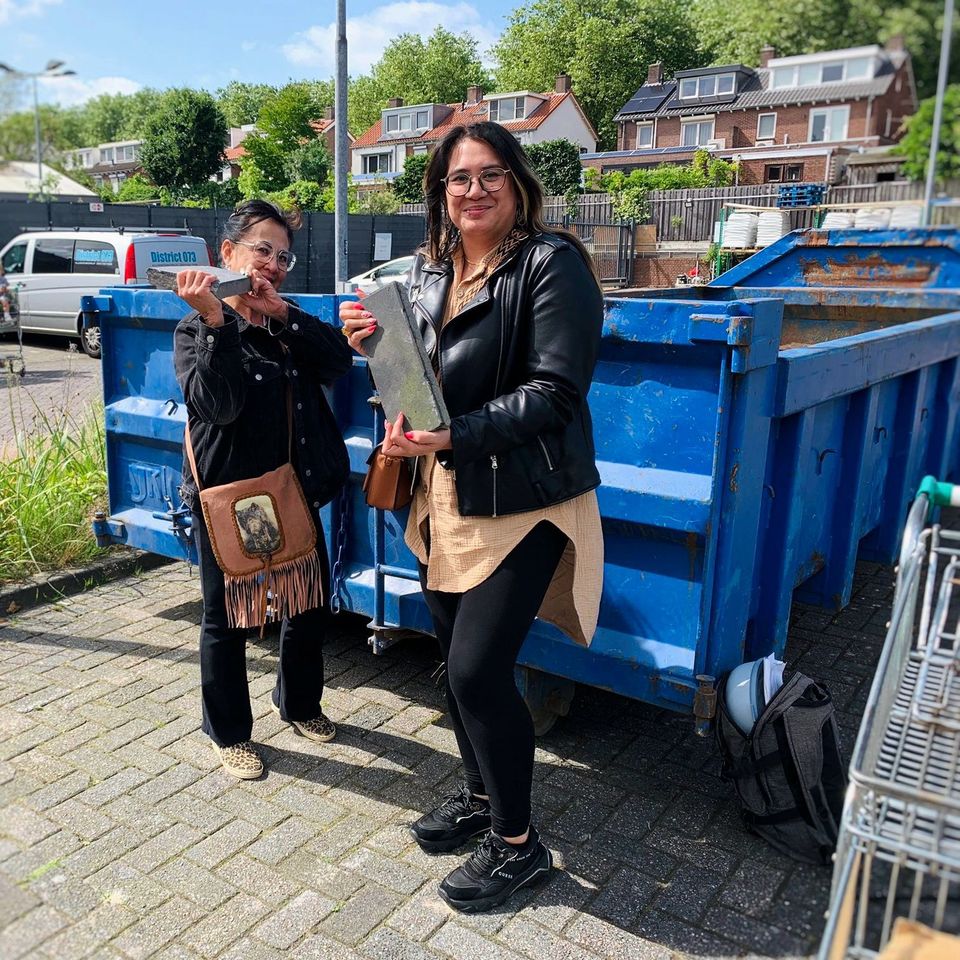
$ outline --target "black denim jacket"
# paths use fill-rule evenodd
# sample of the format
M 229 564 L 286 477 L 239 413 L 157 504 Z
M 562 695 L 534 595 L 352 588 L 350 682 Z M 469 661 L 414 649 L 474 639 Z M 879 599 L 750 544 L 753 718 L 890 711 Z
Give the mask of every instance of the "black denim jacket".
M 291 304 L 285 327 L 272 320 L 274 332 L 282 326 L 282 332 L 276 337 L 262 327 L 250 325 L 224 303 L 225 324 L 217 329 L 204 324 L 195 311 L 183 318 L 175 329 L 174 370 L 187 404 L 191 437 L 203 487 L 208 487 L 258 476 L 288 462 L 286 387 L 292 386 L 294 438 L 293 463 L 309 504 L 316 509 L 334 498 L 347 478 L 350 466 L 342 435 L 322 389 L 351 369 L 352 351 L 339 331 Z M 197 488 L 185 457 L 181 495 L 191 510 L 198 507 Z

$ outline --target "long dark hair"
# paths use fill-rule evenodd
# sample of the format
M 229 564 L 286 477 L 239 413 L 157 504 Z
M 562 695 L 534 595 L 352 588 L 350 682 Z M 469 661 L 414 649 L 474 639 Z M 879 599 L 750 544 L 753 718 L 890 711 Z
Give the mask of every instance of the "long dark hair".
M 579 238 L 568 231 L 549 227 L 543 219 L 543 188 L 524 151 L 512 134 L 498 123 L 484 121 L 453 128 L 447 133 L 433 152 L 424 175 L 424 190 L 427 213 L 427 237 L 423 250 L 429 258 L 436 262 L 449 258 L 460 243 L 460 234 L 447 215 L 445 188 L 441 178 L 446 177 L 453 151 L 462 140 L 470 139 L 484 142 L 495 152 L 503 165 L 511 171 L 519 198 L 516 226 L 531 234 L 546 233 L 561 236 L 577 248 L 599 284 L 597 270 L 590 255 Z
M 222 239 L 234 242 L 241 240 L 250 229 L 258 223 L 265 221 L 272 221 L 283 227 L 287 233 L 289 246 L 293 244 L 293 233 L 300 228 L 302 221 L 301 213 L 297 209 L 284 210 L 272 202 L 261 199 L 254 199 L 241 202 L 225 222 L 222 231 Z

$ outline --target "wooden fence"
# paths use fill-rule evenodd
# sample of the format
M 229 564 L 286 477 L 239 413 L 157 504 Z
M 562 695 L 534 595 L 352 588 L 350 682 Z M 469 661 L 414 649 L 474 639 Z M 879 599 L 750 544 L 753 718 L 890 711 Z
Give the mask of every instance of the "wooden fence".
M 713 240 L 715 225 L 725 204 L 730 203 L 775 207 L 781 184 L 760 184 L 731 187 L 650 191 L 648 198 L 650 211 L 648 223 L 655 225 L 657 241 L 690 242 L 701 243 Z M 925 186 L 917 182 L 893 181 L 884 183 L 827 187 L 823 204 L 861 204 L 922 200 Z M 610 195 L 598 193 L 578 196 L 575 212 L 571 212 L 564 197 L 546 197 L 544 207 L 545 219 L 551 223 L 594 225 L 618 224 L 624 221 L 615 214 Z M 791 230 L 814 226 L 815 211 L 810 208 L 788 210 Z M 933 224 L 960 223 L 960 209 L 955 208 L 934 208 Z M 402 214 L 425 214 L 424 204 L 404 204 L 398 211 Z M 960 197 L 960 182 L 951 182 L 940 192 L 952 197 Z

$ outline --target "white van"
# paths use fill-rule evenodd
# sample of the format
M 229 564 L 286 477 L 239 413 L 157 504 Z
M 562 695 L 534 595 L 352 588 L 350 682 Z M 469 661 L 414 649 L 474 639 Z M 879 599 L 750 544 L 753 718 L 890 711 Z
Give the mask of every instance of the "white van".
M 100 358 L 100 332 L 98 326 L 83 327 L 80 297 L 120 283 L 145 283 L 148 267 L 161 265 L 186 267 L 212 264 L 209 248 L 203 238 L 168 229 L 157 230 L 112 228 L 96 230 L 39 229 L 19 234 L 0 251 L 0 258 L 10 286 L 17 291 L 21 329 L 25 332 L 56 335 L 78 338 L 84 351 L 91 357 Z

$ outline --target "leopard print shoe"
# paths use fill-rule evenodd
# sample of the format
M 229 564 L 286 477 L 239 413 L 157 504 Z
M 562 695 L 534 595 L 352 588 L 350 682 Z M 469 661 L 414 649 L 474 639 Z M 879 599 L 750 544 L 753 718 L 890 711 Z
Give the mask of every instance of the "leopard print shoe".
M 214 744 L 215 751 L 221 760 L 225 771 L 238 779 L 249 780 L 260 778 L 264 772 L 264 767 L 261 757 L 252 742 L 247 741 L 229 746 L 221 746 Z
M 316 717 L 305 721 L 287 720 L 297 732 L 304 737 L 315 742 L 328 742 L 333 740 L 337 734 L 336 725 L 320 711 Z M 271 708 L 279 716 L 280 712 L 279 706 L 271 699 Z

